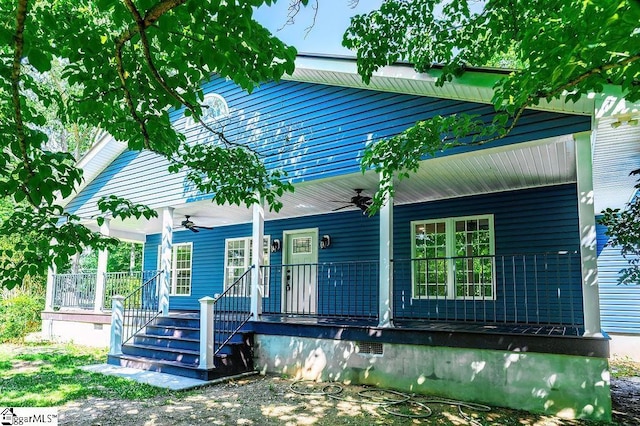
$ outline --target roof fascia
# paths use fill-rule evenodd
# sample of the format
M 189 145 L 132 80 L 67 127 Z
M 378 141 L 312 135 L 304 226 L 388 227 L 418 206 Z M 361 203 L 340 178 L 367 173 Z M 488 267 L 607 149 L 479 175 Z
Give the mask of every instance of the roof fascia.
M 426 72 L 422 73 L 416 71 L 411 64 L 402 62 L 382 67 L 373 73 L 370 84 L 365 84 L 359 76 L 357 70 L 357 64 L 355 58 L 349 57 L 333 57 L 321 55 L 302 54 L 297 57 L 295 70 L 292 76 L 282 76 L 286 80 L 335 85 L 344 85 L 356 88 L 379 90 L 384 90 L 385 83 L 394 80 L 408 80 L 420 84 L 421 92 L 398 90 L 398 84 L 386 84 L 393 88 L 386 91 L 459 100 L 464 101 L 491 104 L 495 86 L 498 81 L 508 75 L 512 70 L 490 68 L 470 67 L 462 75 L 455 77 L 443 87 L 436 86 L 436 81 L 442 74 L 442 66 L 435 66 Z M 563 96 L 548 102 L 543 99 L 530 109 L 573 114 L 586 115 L 593 115 L 595 110 L 595 101 L 593 96 L 583 97 L 578 104 L 569 101 Z M 338 82 L 332 77 L 336 74 L 357 78 L 342 79 Z M 448 88 L 469 89 L 476 89 L 465 91 L 447 90 Z

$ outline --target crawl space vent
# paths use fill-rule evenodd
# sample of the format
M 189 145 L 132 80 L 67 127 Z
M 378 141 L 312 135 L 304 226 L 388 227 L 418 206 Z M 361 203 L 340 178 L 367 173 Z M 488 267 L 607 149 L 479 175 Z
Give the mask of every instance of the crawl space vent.
M 374 342 L 356 342 L 356 351 L 360 354 L 379 355 L 383 355 L 383 344 Z

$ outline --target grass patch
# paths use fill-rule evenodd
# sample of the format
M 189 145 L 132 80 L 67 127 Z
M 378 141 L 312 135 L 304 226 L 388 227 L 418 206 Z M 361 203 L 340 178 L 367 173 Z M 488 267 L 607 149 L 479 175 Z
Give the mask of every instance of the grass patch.
M 0 345 L 0 406 L 28 406 L 33 407 L 58 406 L 70 401 L 90 397 L 133 400 L 145 399 L 172 393 L 168 390 L 142 384 L 121 378 L 83 371 L 78 367 L 91 364 L 103 363 L 106 359 L 106 350 L 102 350 L 71 345 Z
M 640 376 L 640 363 L 633 360 L 627 357 L 622 358 L 613 358 L 610 362 L 610 367 L 612 378 L 638 377 Z

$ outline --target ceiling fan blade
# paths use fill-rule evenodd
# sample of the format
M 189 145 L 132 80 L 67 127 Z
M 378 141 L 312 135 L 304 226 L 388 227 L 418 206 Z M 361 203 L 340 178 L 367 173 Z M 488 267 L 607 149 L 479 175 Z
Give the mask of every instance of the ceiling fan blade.
M 353 205 L 349 204 L 332 210 L 330 211 L 338 211 L 346 208 L 353 207 Z
M 200 232 L 199 231 L 195 226 L 191 226 L 191 227 L 186 228 L 195 233 L 196 233 Z
M 201 229 L 210 230 L 214 229 L 214 227 L 206 226 L 195 225 L 195 228 Z

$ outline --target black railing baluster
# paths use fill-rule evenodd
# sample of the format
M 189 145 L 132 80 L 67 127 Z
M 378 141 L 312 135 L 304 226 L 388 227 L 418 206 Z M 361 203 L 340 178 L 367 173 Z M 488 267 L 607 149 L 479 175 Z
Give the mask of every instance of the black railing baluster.
M 247 271 L 233 283 L 220 295 L 216 296 L 213 306 L 214 327 L 213 334 L 213 338 L 214 356 L 218 354 L 223 348 L 234 336 L 249 320 L 252 316 L 250 309 L 251 284 L 253 267 L 250 267 Z
M 514 323 L 518 323 L 518 310 L 517 285 L 516 287 L 517 279 L 516 281 L 517 273 L 516 260 L 516 256 L 512 256 L 511 260 L 512 264 L 512 270 L 513 278 L 512 282 L 513 286 L 513 301 Z
M 535 304 L 536 320 L 536 324 L 540 324 L 540 317 L 539 302 L 538 279 L 538 260 L 537 256 L 534 256 L 533 261 L 534 259 L 534 275 L 535 297 Z
M 144 296 L 157 293 L 157 281 L 161 275 L 161 271 L 156 271 L 152 277 L 125 297 L 123 301 L 124 314 L 123 323 L 124 325 L 123 330 L 122 343 L 124 344 L 148 324 L 152 322 L 161 313 L 159 307 L 159 301 L 157 297 L 149 298 Z
M 572 283 L 571 277 L 573 277 L 573 257 L 574 257 L 573 253 L 568 253 L 567 257 L 567 261 L 568 267 L 567 273 L 569 285 L 569 298 L 571 318 L 571 327 L 576 325 L 575 321 L 574 306 L 573 285 L 571 285 L 571 281 Z M 581 275 L 581 270 L 579 267 L 579 271 Z
M 529 312 L 528 299 L 527 276 L 528 272 L 527 268 L 527 264 L 526 255 L 522 256 L 523 271 L 523 275 L 524 297 L 524 301 L 525 319 L 525 323 L 529 324 L 529 315 L 528 310 Z

